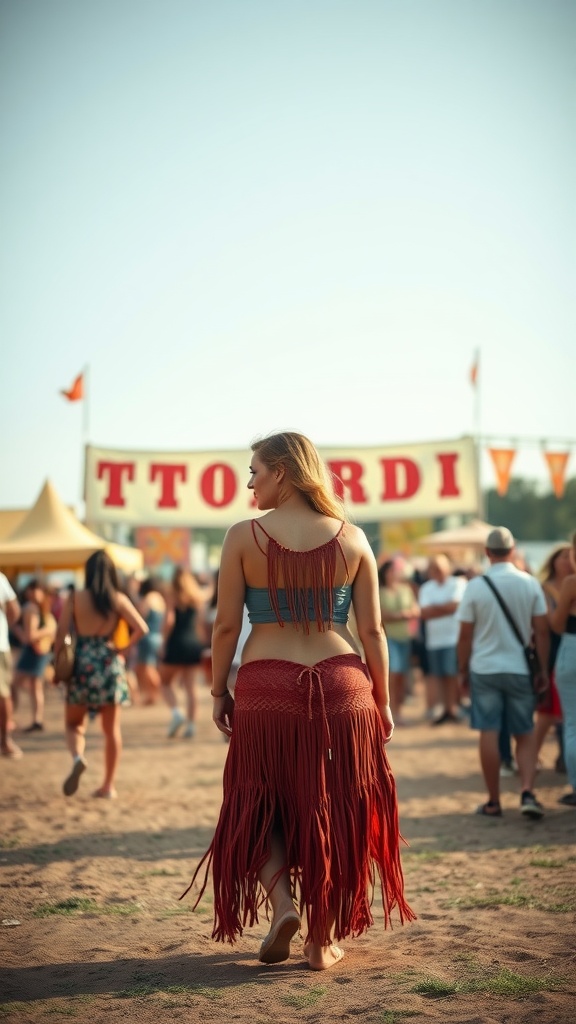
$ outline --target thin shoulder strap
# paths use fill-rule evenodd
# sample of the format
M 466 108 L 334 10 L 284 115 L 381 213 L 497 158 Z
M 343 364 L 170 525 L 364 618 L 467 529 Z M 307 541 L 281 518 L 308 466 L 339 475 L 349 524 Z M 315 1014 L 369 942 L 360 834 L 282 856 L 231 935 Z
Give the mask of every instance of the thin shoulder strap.
M 77 629 L 75 617 L 75 593 L 73 590 L 70 592 L 71 606 L 71 613 L 70 632 L 77 632 Z
M 335 535 L 334 540 L 337 544 L 343 561 L 346 573 L 345 585 L 347 585 L 350 577 L 349 570 L 342 544 L 339 538 L 343 530 L 345 525 L 345 521 L 342 521 L 340 528 L 337 534 Z
M 524 641 L 512 616 L 507 606 L 497 589 L 492 582 L 487 576 L 483 576 L 482 578 L 494 594 L 498 602 L 518 641 L 524 650 L 525 645 Z
M 251 523 L 252 530 L 255 542 L 260 551 L 265 555 L 267 555 L 267 551 L 262 547 L 258 539 L 258 537 L 255 528 L 257 524 L 269 540 L 273 540 L 270 536 L 257 520 L 253 519 Z

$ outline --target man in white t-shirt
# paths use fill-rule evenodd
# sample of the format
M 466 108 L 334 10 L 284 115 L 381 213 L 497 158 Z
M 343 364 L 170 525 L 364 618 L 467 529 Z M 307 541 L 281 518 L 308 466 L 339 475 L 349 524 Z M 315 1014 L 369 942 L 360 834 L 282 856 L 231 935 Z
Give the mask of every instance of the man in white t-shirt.
M 9 629 L 18 619 L 20 615 L 20 606 L 15 593 L 6 576 L 0 572 L 0 752 L 2 756 L 17 758 L 22 756 L 22 751 L 11 739 L 9 735 L 9 729 L 12 718 L 13 710 L 11 691 L 12 666 L 9 639 Z
M 533 728 L 535 693 L 523 648 L 534 636 L 537 653 L 542 669 L 536 681 L 536 690 L 545 690 L 548 685 L 549 632 L 546 601 L 539 581 L 514 566 L 514 540 L 508 528 L 498 527 L 488 535 L 486 554 L 491 564 L 485 577 L 477 577 L 469 583 L 458 613 L 460 629 L 458 660 L 462 688 L 471 692 L 471 727 L 480 731 L 480 759 L 489 799 L 477 809 L 478 814 L 501 817 L 500 794 L 500 759 L 498 739 L 505 712 L 509 729 L 516 741 L 516 756 L 522 789 L 520 813 L 532 818 L 540 818 L 544 812 L 533 791 L 537 759 L 536 740 Z M 502 598 L 522 638 L 521 644 L 486 579 L 489 579 Z
M 418 596 L 422 619 L 425 623 L 425 642 L 429 664 L 429 684 L 443 707 L 432 721 L 433 726 L 460 720 L 456 647 L 458 642 L 459 628 L 456 613 L 467 585 L 466 577 L 451 575 L 451 565 L 446 555 L 438 555 L 430 560 L 427 573 L 430 578 L 421 586 Z

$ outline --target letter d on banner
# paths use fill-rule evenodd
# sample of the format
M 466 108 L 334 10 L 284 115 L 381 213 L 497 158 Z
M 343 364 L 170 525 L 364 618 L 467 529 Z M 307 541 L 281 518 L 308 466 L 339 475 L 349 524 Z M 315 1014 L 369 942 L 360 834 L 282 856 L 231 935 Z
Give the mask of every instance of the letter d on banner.
M 488 451 L 492 459 L 496 475 L 497 485 L 497 491 L 500 496 L 506 495 L 508 488 L 511 472 L 512 464 L 516 453 L 516 449 L 498 449 L 490 448 Z
M 569 453 L 565 453 L 543 452 L 548 465 L 549 471 L 552 484 L 555 495 L 559 500 L 564 496 L 566 470 L 569 457 Z

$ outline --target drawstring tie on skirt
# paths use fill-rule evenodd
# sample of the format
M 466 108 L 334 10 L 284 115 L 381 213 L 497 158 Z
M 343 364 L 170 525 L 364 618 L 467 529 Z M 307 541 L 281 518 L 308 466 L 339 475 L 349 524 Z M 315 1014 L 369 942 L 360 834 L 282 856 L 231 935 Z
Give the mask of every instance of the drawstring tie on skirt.
M 315 684 L 317 687 L 322 713 L 323 724 L 325 733 L 328 751 L 328 758 L 332 761 L 332 755 L 331 734 L 326 709 L 324 692 L 320 670 L 316 667 L 304 667 L 298 676 L 296 682 L 299 687 L 308 684 L 308 717 L 309 721 L 313 721 L 313 701 Z

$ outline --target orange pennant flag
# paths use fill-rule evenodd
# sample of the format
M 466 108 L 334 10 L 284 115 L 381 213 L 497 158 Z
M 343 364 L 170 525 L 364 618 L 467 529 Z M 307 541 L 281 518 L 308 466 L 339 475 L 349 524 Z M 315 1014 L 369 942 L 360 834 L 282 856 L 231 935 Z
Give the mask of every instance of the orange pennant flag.
M 497 491 L 500 496 L 504 496 L 507 492 L 511 473 L 512 464 L 516 454 L 516 449 L 498 449 L 490 448 L 488 451 L 492 459 L 495 470 L 497 482 Z
M 559 500 L 564 496 L 566 470 L 569 457 L 569 453 L 551 452 L 544 452 L 545 459 L 547 461 L 554 493 Z
M 471 385 L 475 387 L 477 385 L 479 366 L 479 358 L 477 354 L 470 370 L 470 381 Z
M 82 372 L 75 379 L 70 390 L 61 390 L 60 393 L 67 399 L 72 402 L 81 400 L 84 396 L 84 376 Z

